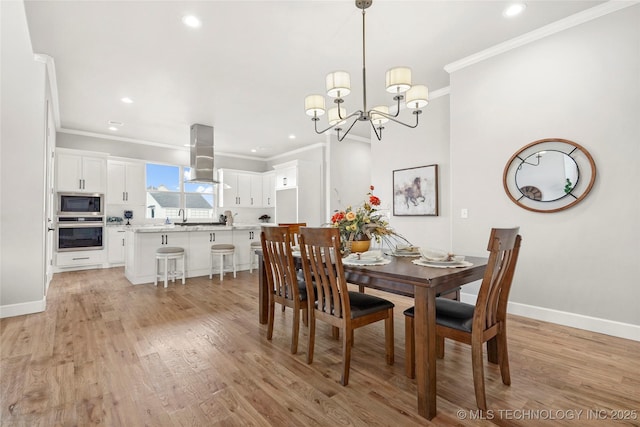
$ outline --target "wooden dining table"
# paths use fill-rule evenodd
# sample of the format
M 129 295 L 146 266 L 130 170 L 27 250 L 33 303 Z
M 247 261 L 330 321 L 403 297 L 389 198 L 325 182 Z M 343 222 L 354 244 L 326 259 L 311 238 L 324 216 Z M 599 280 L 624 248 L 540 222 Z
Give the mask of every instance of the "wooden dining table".
M 482 279 L 487 265 L 487 258 L 465 257 L 473 266 L 458 268 L 447 268 L 427 267 L 413 264 L 411 257 L 390 257 L 391 263 L 378 266 L 344 265 L 345 275 L 348 283 L 384 291 L 414 298 L 415 306 L 414 320 L 415 324 L 415 352 L 418 414 L 430 420 L 436 415 L 436 326 L 435 303 L 437 295 L 446 293 L 473 282 Z M 266 325 L 268 318 L 268 287 L 260 251 L 256 251 L 260 259 L 259 266 L 259 322 Z

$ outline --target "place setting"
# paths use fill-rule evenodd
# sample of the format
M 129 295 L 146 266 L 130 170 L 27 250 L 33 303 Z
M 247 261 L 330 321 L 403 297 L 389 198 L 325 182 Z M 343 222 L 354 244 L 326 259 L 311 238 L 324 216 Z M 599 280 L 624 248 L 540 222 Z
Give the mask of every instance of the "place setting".
M 396 245 L 397 246 L 390 251 L 385 253 L 390 256 L 399 257 L 419 257 L 421 256 L 419 247 L 411 245 Z
M 420 249 L 420 258 L 418 259 L 412 260 L 412 263 L 417 265 L 429 267 L 442 268 L 460 268 L 473 266 L 473 263 L 466 261 L 464 256 L 454 254 L 438 250 L 428 249 Z
M 391 260 L 384 257 L 382 251 L 378 250 L 371 250 L 366 252 L 358 253 L 352 253 L 341 260 L 344 265 L 361 266 L 370 266 L 385 265 L 391 263 Z

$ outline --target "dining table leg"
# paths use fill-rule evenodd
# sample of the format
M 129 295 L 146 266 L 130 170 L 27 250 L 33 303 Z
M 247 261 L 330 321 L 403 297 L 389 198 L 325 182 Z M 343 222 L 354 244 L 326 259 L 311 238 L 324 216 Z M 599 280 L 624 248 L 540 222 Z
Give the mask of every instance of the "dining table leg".
M 436 318 L 435 301 L 436 293 L 432 288 L 415 286 L 415 309 L 414 313 L 415 337 L 415 357 L 418 409 L 420 415 L 430 420 L 436 416 Z

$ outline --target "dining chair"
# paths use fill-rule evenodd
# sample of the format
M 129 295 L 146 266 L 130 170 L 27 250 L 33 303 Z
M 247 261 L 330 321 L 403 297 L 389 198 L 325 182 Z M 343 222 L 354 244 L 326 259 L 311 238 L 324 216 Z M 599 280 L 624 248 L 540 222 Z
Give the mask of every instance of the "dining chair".
M 291 246 L 295 246 L 299 244 L 299 232 L 301 227 L 305 227 L 307 226 L 306 222 L 303 222 L 299 223 L 280 223 L 277 225 L 281 226 L 285 226 L 289 228 L 289 231 L 291 235 Z
M 343 358 L 341 384 L 347 386 L 349 379 L 351 352 L 353 341 L 353 331 L 358 328 L 381 320 L 385 320 L 385 342 L 386 362 L 390 365 L 394 364 L 393 303 L 382 298 L 348 290 L 346 279 L 340 254 L 340 237 L 338 228 L 321 228 L 301 227 L 300 235 L 301 260 L 308 294 L 315 288 L 316 301 L 308 299 L 309 309 L 309 342 L 307 360 L 309 364 L 313 361 L 315 337 L 316 318 L 331 325 L 333 329 L 343 329 L 342 342 Z
M 483 344 L 487 342 L 487 353 L 489 362 L 499 364 L 502 380 L 505 385 L 511 385 L 508 359 L 506 311 L 509 293 L 518 257 L 521 241 L 519 227 L 507 229 L 492 228 L 488 244 L 489 258 L 475 305 L 444 298 L 436 298 L 436 350 L 438 358 L 444 358 L 444 339 L 448 338 L 471 346 L 473 379 L 477 406 L 483 410 L 487 409 L 485 390 L 483 364 Z M 405 345 L 406 375 L 411 378 L 415 377 L 414 307 L 405 310 Z
M 297 353 L 299 330 L 300 314 L 302 310 L 304 324 L 308 325 L 307 287 L 303 280 L 297 274 L 291 248 L 291 238 L 288 227 L 263 227 L 261 233 L 261 241 L 266 279 L 269 289 L 267 339 L 272 340 L 275 311 L 275 302 L 281 304 L 283 308 L 288 307 L 292 308 L 294 313 L 292 324 L 291 353 Z

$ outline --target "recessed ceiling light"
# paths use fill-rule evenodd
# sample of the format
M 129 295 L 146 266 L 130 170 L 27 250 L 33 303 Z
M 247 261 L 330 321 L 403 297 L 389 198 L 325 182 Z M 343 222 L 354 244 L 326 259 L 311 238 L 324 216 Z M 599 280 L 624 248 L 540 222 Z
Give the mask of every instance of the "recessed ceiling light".
M 133 101 L 131 98 L 127 97 L 123 97 L 122 99 L 121 97 L 121 101 L 124 103 L 130 104 L 134 102 Z
M 118 128 L 114 126 L 110 126 L 108 129 L 112 131 L 117 131 L 118 129 Z
M 256 153 L 257 151 L 258 150 L 254 148 L 250 150 L 252 153 Z
M 294 140 L 292 139 L 296 139 L 296 136 L 294 134 L 290 134 L 289 137 L 289 139 Z
M 513 17 L 517 15 L 518 15 L 525 10 L 526 6 L 524 3 L 516 3 L 509 5 L 503 12 L 503 16 L 508 17 Z
M 202 25 L 200 19 L 193 15 L 186 15 L 182 17 L 182 22 L 189 27 L 194 28 L 198 28 Z

